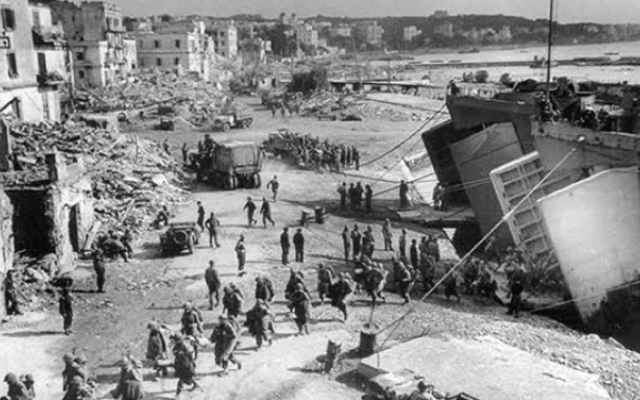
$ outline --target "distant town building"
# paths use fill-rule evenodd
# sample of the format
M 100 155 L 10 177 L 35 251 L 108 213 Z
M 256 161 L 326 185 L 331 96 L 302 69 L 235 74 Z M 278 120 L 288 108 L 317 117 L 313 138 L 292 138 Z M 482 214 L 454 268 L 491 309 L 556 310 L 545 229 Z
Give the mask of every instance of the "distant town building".
M 132 66 L 125 57 L 125 29 L 122 22 L 121 9 L 116 5 L 111 3 L 99 1 L 84 2 L 79 5 L 68 1 L 54 1 L 50 3 L 54 23 L 61 22 L 74 59 L 74 74 L 76 86 L 101 87 L 125 79 Z
M 453 23 L 450 21 L 445 21 L 435 27 L 434 32 L 436 34 L 451 38 L 454 36 L 453 31 Z
M 309 46 L 313 46 L 313 47 L 317 46 L 318 38 L 318 31 L 313 28 L 310 24 L 302 24 L 295 27 L 297 38 L 298 42 Z
M 144 31 L 135 34 L 137 49 L 138 64 L 141 68 L 150 67 L 172 70 L 179 67 L 186 71 L 198 72 L 204 80 L 209 80 L 209 71 L 214 52 L 214 44 L 212 39 L 206 35 L 204 22 L 184 20 L 153 25 L 152 32 Z
M 379 44 L 382 40 L 383 28 L 378 24 L 376 20 L 360 22 L 355 25 L 355 28 L 358 32 L 364 39 L 366 43 L 371 44 Z
M 342 23 L 330 29 L 330 36 L 333 37 L 351 37 L 352 33 L 352 27 L 348 24 L 346 24 Z
M 511 30 L 509 26 L 503 26 L 499 32 L 497 32 L 497 37 L 499 42 L 507 43 L 511 42 L 512 39 L 512 35 Z
M 405 41 L 411 41 L 422 33 L 422 31 L 417 29 L 415 26 L 408 26 L 403 28 L 403 37 Z
M 448 16 L 448 12 L 445 10 L 436 10 L 433 15 L 434 18 L 439 19 L 447 18 Z
M 320 31 L 321 31 L 324 29 L 329 29 L 332 27 L 332 23 L 328 21 L 313 21 L 311 24 L 315 30 Z
M 26 0 L 13 0 L 1 4 L 0 37 L 0 106 L 2 113 L 10 113 L 19 119 L 30 122 L 39 122 L 45 119 L 57 121 L 60 116 L 60 100 L 58 85 L 63 80 L 51 75 L 55 71 L 62 75 L 66 70 L 64 58 L 60 59 L 60 49 L 64 47 L 61 35 L 55 34 L 56 30 L 53 26 L 48 7 L 44 5 L 29 4 Z
M 212 37 L 214 42 L 215 53 L 223 57 L 232 59 L 237 57 L 238 53 L 238 38 L 237 29 L 233 21 L 216 21 L 209 23 L 206 29 L 206 33 Z

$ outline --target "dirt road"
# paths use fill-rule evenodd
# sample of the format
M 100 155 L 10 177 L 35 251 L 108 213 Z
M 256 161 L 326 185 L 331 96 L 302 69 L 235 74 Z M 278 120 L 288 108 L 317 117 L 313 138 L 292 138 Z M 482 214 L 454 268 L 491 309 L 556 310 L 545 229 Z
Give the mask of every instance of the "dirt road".
M 338 309 L 316 302 L 312 311 L 311 336 L 307 338 L 292 337 L 295 327 L 284 302 L 284 290 L 290 267 L 282 265 L 279 238 L 283 227 L 297 227 L 301 212 L 321 205 L 330 212 L 324 224 L 312 223 L 302 231 L 305 236 L 305 262 L 291 265 L 304 272 L 308 288 L 316 288 L 316 267 L 319 261 L 330 263 L 339 271 L 348 269 L 343 260 L 340 234 L 344 226 L 369 225 L 373 226 L 377 247 L 382 244 L 381 223 L 390 214 L 388 208 L 398 206 L 396 189 L 374 199 L 374 214 L 366 215 L 339 211 L 336 191 L 338 183 L 378 178 L 385 173 L 385 179 L 395 181 L 404 178 L 396 162 L 402 155 L 423 149 L 418 136 L 390 156 L 358 172 L 360 177 L 300 170 L 271 157 L 264 164 L 263 183 L 277 174 L 281 190 L 272 208 L 275 225 L 248 227 L 242 208 L 248 195 L 257 200 L 271 195 L 264 187 L 250 190 L 220 191 L 201 185 L 194 187 L 193 199 L 189 204 L 173 207 L 177 220 L 196 220 L 196 200 L 201 200 L 207 213 L 215 211 L 221 222 L 220 249 L 211 249 L 205 236 L 192 254 L 163 259 L 159 252 L 157 232 L 147 232 L 135 242 L 135 256 L 129 263 L 115 262 L 107 266 L 107 294 L 94 293 L 93 273 L 90 264 L 84 263 L 77 269 L 75 334 L 71 337 L 41 332 L 62 330 L 53 304 L 44 304 L 50 316 L 36 322 L 14 325 L 0 336 L 0 358 L 20 360 L 1 369 L 0 374 L 13 369 L 19 373 L 38 372 L 40 399 L 60 399 L 61 395 L 57 379 L 62 368 L 61 356 L 67 350 L 85 354 L 103 396 L 114 386 L 118 376 L 117 362 L 126 351 L 142 359 L 146 350 L 147 324 L 152 319 L 177 327 L 183 302 L 190 300 L 203 311 L 207 337 L 221 310 L 208 311 L 203 273 L 210 259 L 215 260 L 224 284 L 234 282 L 243 289 L 246 299 L 245 309 L 253 305 L 254 278 L 260 274 L 268 275 L 275 284 L 276 340 L 272 348 L 254 351 L 254 340 L 245 333 L 239 357 L 244 365 L 243 370 L 219 378 L 219 369 L 213 365 L 213 354 L 205 348 L 200 355 L 197 372 L 205 390 L 184 393 L 183 398 L 204 399 L 357 399 L 362 395 L 357 387 L 345 386 L 316 373 L 304 372 L 305 367 L 324 351 L 329 337 L 340 339 L 345 350 L 357 347 L 360 329 L 371 317 L 369 303 L 364 297 L 354 296 L 350 305 L 349 321 L 342 323 Z M 427 302 L 416 304 L 415 311 L 395 330 L 389 330 L 379 336 L 380 342 L 402 340 L 428 333 L 448 332 L 462 338 L 490 334 L 505 342 L 548 359 L 562 350 L 574 333 L 547 319 L 525 316 L 518 323 L 504 315 L 504 309 L 482 303 L 474 299 L 465 299 L 460 303 L 448 302 L 439 291 Z M 256 119 L 251 129 L 212 134 L 215 141 L 229 138 L 262 142 L 270 132 L 283 127 L 358 146 L 365 161 L 398 143 L 424 122 L 391 122 L 371 119 L 360 122 L 321 122 L 308 118 L 274 118 L 253 99 L 241 99 L 255 109 Z M 186 131 L 164 132 L 157 131 L 140 134 L 158 141 L 168 139 L 177 156 L 184 141 L 194 148 L 204 132 Z M 378 325 L 385 326 L 407 310 L 398 295 L 389 294 L 387 304 L 376 308 L 373 318 Z M 149 399 L 169 399 L 175 396 L 175 379 L 154 380 L 148 369 L 145 384 Z M 247 246 L 247 275 L 238 278 L 234 246 L 240 234 L 245 234 Z M 394 222 L 394 243 L 402 227 L 409 229 L 409 238 L 419 238 L 426 230 Z M 374 193 L 394 187 L 395 183 L 375 182 Z M 393 252 L 376 251 L 375 258 L 382 261 L 389 260 Z M 20 350 L 7 353 L 7 345 Z M 419 297 L 422 289 L 417 287 L 414 294 Z

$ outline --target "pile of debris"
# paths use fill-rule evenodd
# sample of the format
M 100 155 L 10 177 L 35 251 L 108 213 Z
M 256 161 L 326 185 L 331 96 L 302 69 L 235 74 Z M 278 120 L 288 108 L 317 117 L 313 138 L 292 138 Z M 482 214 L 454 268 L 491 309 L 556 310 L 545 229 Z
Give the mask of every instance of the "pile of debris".
M 367 101 L 365 95 L 347 92 L 343 93 L 319 92 L 302 101 L 300 108 L 300 116 L 315 117 L 321 120 L 360 121 L 366 118 L 397 122 L 412 121 L 421 121 L 427 118 L 427 113 L 423 113 L 408 109 L 406 110 L 397 110 L 401 107 L 391 107 Z
M 350 107 L 362 104 L 363 97 L 355 94 L 323 92 L 319 92 L 301 102 L 300 113 L 303 116 L 315 116 L 321 119 L 326 118 L 345 120 L 355 120 L 347 118 L 340 118 L 340 116 L 348 117 L 352 115 L 359 117 L 359 121 L 363 118 L 356 113 L 348 111 Z
M 107 87 L 93 90 L 82 93 L 76 97 L 76 103 L 80 109 L 89 110 L 93 112 L 109 112 L 120 111 L 123 120 L 128 120 L 134 115 L 145 117 L 151 114 L 157 117 L 170 114 L 183 119 L 194 125 L 202 125 L 224 109 L 230 102 L 230 96 L 220 87 L 204 81 L 195 75 L 155 70 L 140 70 L 138 74 L 131 77 L 124 83 L 111 85 Z
M 35 125 L 16 121 L 7 121 L 11 138 L 13 167 L 23 176 L 28 176 L 32 180 L 47 178 L 47 169 L 43 159 L 45 153 L 57 150 L 65 155 L 68 161 L 79 158 L 83 159 L 87 174 L 91 178 L 96 216 L 102 223 L 102 230 L 117 229 L 125 224 L 134 232 L 144 229 L 162 206 L 185 201 L 189 193 L 180 187 L 186 183 L 186 178 L 179 164 L 165 152 L 160 144 L 134 136 L 119 133 L 116 127 L 100 124 L 90 119 L 81 119 L 62 123 L 43 123 Z
M 148 228 L 162 207 L 187 201 L 189 192 L 184 187 L 187 179 L 180 165 L 165 152 L 160 144 L 131 135 L 121 135 L 111 146 L 107 154 L 101 154 L 90 163 L 88 170 L 92 178 L 94 199 L 94 208 L 97 216 L 106 227 L 115 228 L 125 225 L 135 233 Z

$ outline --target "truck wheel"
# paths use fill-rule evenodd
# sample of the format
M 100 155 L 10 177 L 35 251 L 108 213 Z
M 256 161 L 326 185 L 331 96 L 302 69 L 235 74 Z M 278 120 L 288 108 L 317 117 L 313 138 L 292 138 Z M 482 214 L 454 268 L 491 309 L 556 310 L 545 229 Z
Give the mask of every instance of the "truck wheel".
M 259 173 L 255 173 L 250 176 L 250 187 L 255 188 L 260 188 L 261 184 L 261 180 L 260 175 Z
M 178 244 L 179 245 L 184 245 L 188 243 L 189 239 L 190 239 L 188 234 L 187 233 L 183 231 L 178 230 L 176 231 L 175 231 L 173 236 L 174 242 Z
M 232 182 L 231 189 L 235 189 L 238 188 L 238 184 L 239 184 L 237 177 L 235 175 L 230 178 L 232 178 Z
M 224 123 L 222 126 L 222 130 L 225 132 L 228 132 L 229 131 L 231 127 L 229 123 Z

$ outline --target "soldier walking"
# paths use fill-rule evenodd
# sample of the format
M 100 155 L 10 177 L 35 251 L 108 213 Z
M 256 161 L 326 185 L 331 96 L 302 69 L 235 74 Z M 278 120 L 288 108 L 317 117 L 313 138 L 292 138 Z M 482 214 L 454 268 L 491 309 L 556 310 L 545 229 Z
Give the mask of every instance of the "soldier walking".
M 271 222 L 273 227 L 275 224 L 273 220 L 272 221 L 270 204 L 266 199 L 266 197 L 263 197 L 263 202 L 261 208 L 260 213 L 262 216 L 263 223 L 265 230 L 267 226 L 267 221 Z
M 23 315 L 20 307 L 20 303 L 18 299 L 18 292 L 16 287 L 15 278 L 15 270 L 11 269 L 7 271 L 5 281 L 5 307 L 7 315 Z
M 343 231 L 342 234 L 343 245 L 345 258 L 345 263 L 348 263 L 350 253 L 351 243 L 350 239 L 349 230 L 347 226 L 345 226 Z
M 92 254 L 94 270 L 96 274 L 96 281 L 98 292 L 104 293 L 105 277 L 105 272 L 106 270 L 105 265 L 104 254 L 102 250 L 98 247 L 99 248 L 94 249 Z
M 266 187 L 268 190 L 270 186 L 273 194 L 273 201 L 276 202 L 277 200 L 277 195 L 279 187 L 279 183 L 275 174 L 273 178 L 273 179 L 267 183 Z
M 246 258 L 246 249 L 244 241 L 244 235 L 241 234 L 239 239 L 234 249 L 236 253 L 238 261 L 238 266 L 239 276 L 243 276 L 246 272 L 244 271 Z
M 400 235 L 398 243 L 399 247 L 399 251 L 400 257 L 406 259 L 406 252 L 407 234 L 406 229 L 403 228 Z
M 409 249 L 409 257 L 411 260 L 411 265 L 414 269 L 418 268 L 418 242 L 416 239 L 412 239 L 411 242 L 411 246 Z
M 221 286 L 221 283 L 217 269 L 215 267 L 215 263 L 212 259 L 209 262 L 209 267 L 205 271 L 205 281 L 207 285 L 208 289 L 209 310 L 212 310 L 214 306 L 213 301 L 214 295 L 216 301 L 215 306 L 217 307 L 220 301 L 220 295 L 219 291 Z
M 319 263 L 318 272 L 318 286 L 317 288 L 319 297 L 322 304 L 324 304 L 324 297 L 329 295 L 335 273 L 331 266 L 326 266 L 322 263 Z
M 242 306 L 244 301 L 244 297 L 240 291 L 231 284 L 224 287 L 224 295 L 222 300 L 223 306 L 223 315 L 225 311 L 229 317 L 237 318 L 241 314 L 242 310 Z
M 298 262 L 303 263 L 304 261 L 304 237 L 301 231 L 301 228 L 298 228 L 293 236 L 293 241 L 295 252 L 295 261 Z
M 339 186 L 338 191 L 338 192 L 340 196 L 340 207 L 343 212 L 346 208 L 346 203 L 347 191 L 346 182 L 343 182 L 341 186 Z
M 220 247 L 217 236 L 218 230 L 219 225 L 220 227 L 220 222 L 215 215 L 213 211 L 212 213 L 211 211 L 209 219 L 206 220 L 205 225 L 209 233 L 209 239 L 210 247 L 212 247 L 215 242 L 216 248 Z
M 339 280 L 330 288 L 332 299 L 331 305 L 339 309 L 342 313 L 344 317 L 344 321 L 346 321 L 348 317 L 346 300 L 349 295 L 354 291 L 351 284 L 346 278 L 346 274 L 342 271 L 339 276 Z
M 60 315 L 63 317 L 63 326 L 64 332 L 67 336 L 72 333 L 73 311 L 73 299 L 70 292 L 70 288 L 65 285 L 61 290 L 58 302 L 59 302 L 58 306 Z
M 394 251 L 392 244 L 392 237 L 393 235 L 391 229 L 391 224 L 389 219 L 387 218 L 384 223 L 382 228 L 382 232 L 384 241 L 384 250 L 387 251 Z
M 198 205 L 197 212 L 198 215 L 197 220 L 197 224 L 202 232 L 204 229 L 204 222 L 205 214 L 206 214 L 203 206 L 201 202 L 197 200 L 197 207 Z
M 256 206 L 251 197 L 247 197 L 247 201 L 242 209 L 247 210 L 247 215 L 248 223 L 249 227 L 258 222 L 253 217 L 255 211 L 257 207 Z
M 368 214 L 372 212 L 372 200 L 373 194 L 371 186 L 367 184 L 366 186 L 365 184 L 365 193 L 364 191 L 365 197 L 365 210 Z
M 274 296 L 274 292 L 273 285 L 269 278 L 265 276 L 257 276 L 255 279 L 256 283 L 255 294 L 255 298 L 262 300 L 267 303 L 271 302 Z
M 282 251 L 282 264 L 286 266 L 289 262 L 288 260 L 288 256 L 290 248 L 290 241 L 289 239 L 288 228 L 284 226 L 282 234 L 280 236 L 280 243 Z
M 351 237 L 353 245 L 353 256 L 354 262 L 359 255 L 360 255 L 362 248 L 362 233 L 360 232 L 357 224 L 355 224 L 353 229 L 351 233 Z
M 295 321 L 299 331 L 296 335 L 309 334 L 308 323 L 310 316 L 311 300 L 302 283 L 297 283 L 295 292 L 291 295 L 291 301 L 295 316 Z
M 239 371 L 242 367 L 242 364 L 235 358 L 234 353 L 239 337 L 239 326 L 236 326 L 235 320 L 220 314 L 219 322 L 214 329 L 211 336 L 211 342 L 215 344 L 214 348 L 215 360 L 216 364 L 223 368 L 223 374 L 227 374 L 228 368 L 230 362 L 236 364 Z

